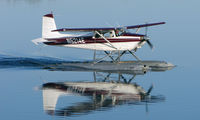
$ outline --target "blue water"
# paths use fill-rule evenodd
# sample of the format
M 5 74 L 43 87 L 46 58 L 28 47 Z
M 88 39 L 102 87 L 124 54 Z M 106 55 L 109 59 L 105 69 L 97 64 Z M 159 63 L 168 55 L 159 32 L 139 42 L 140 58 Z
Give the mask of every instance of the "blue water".
M 200 58 L 198 54 L 199 50 L 199 26 L 200 16 L 199 1 L 195 0 L 189 1 L 163 1 L 155 0 L 151 1 L 137 0 L 133 1 L 129 0 L 113 0 L 107 1 L 75 0 L 73 1 L 59 0 L 0 0 L 0 12 L 1 16 L 0 23 L 1 28 L 0 31 L 0 95 L 0 119 L 8 120 L 13 119 L 27 120 L 44 119 L 79 119 L 83 120 L 94 119 L 150 119 L 180 119 L 184 120 L 188 119 L 199 120 L 199 109 L 200 105 L 199 86 L 199 64 Z M 146 92 L 154 84 L 150 95 L 153 99 L 144 99 L 140 101 L 121 101 L 121 103 L 114 105 L 108 104 L 108 107 L 102 107 L 95 109 L 88 110 L 81 112 L 74 112 L 74 115 L 57 116 L 57 114 L 51 115 L 44 111 L 43 100 L 43 91 L 42 86 L 48 83 L 71 82 L 94 82 L 94 71 L 80 71 L 72 69 L 64 70 L 53 70 L 46 66 L 51 65 L 55 65 L 72 61 L 80 61 L 91 60 L 93 55 L 92 51 L 77 49 L 46 46 L 42 45 L 36 46 L 30 40 L 41 37 L 41 21 L 43 15 L 52 11 L 55 15 L 55 18 L 58 28 L 65 27 L 106 27 L 122 25 L 133 25 L 148 22 L 155 22 L 166 21 L 165 25 L 148 28 L 148 33 L 155 48 L 152 52 L 147 45 L 135 53 L 143 60 L 157 60 L 170 62 L 178 66 L 173 69 L 162 72 L 148 72 L 143 75 L 137 75 L 129 84 L 136 84 L 142 87 Z M 91 105 L 92 97 L 87 95 L 69 96 L 63 95 L 57 100 L 56 110 L 61 112 L 66 110 L 70 110 L 70 106 L 77 106 L 81 103 Z M 97 77 L 99 83 L 109 74 L 105 72 L 100 72 Z M 118 82 L 118 74 L 114 72 L 110 77 L 111 82 Z M 124 76 L 127 81 L 134 76 L 126 73 Z M 124 58 L 124 60 L 132 59 L 130 55 Z M 121 77 L 121 82 L 126 83 Z M 140 32 L 143 33 L 142 29 Z

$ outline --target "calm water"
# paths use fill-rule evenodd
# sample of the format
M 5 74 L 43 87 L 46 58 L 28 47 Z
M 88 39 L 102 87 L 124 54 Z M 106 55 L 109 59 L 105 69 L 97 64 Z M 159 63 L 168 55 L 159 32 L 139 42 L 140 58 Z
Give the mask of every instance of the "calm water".
M 154 0 L 149 2 L 141 0 L 132 1 L 128 0 L 95 1 L 89 0 L 82 1 L 78 0 L 71 1 L 61 0 L 0 0 L 0 12 L 1 16 L 0 23 L 1 28 L 0 33 L 1 37 L 0 42 L 0 119 L 8 120 L 13 119 L 27 120 L 44 119 L 106 119 L 184 119 L 192 119 L 196 120 L 200 119 L 199 114 L 200 101 L 199 88 L 199 64 L 200 58 L 198 54 L 200 41 L 198 40 L 199 36 L 199 26 L 200 16 L 199 1 L 195 0 L 189 1 L 172 1 L 174 0 L 164 1 Z M 92 59 L 93 52 L 86 50 L 54 47 L 41 45 L 36 47 L 30 40 L 41 37 L 41 16 L 51 11 L 54 11 L 56 22 L 58 27 L 98 27 L 139 24 L 147 22 L 154 22 L 167 21 L 166 25 L 149 28 L 148 33 L 155 48 L 153 53 L 146 44 L 142 49 L 137 51 L 137 55 L 144 60 L 157 60 L 170 62 L 178 66 L 171 70 L 156 72 L 150 71 L 145 74 L 139 73 L 130 74 L 117 72 L 110 74 L 104 71 L 99 72 L 90 70 L 91 71 L 70 68 L 63 70 L 49 67 L 49 65 L 57 65 L 74 60 L 88 60 Z M 149 97 L 142 94 L 136 97 L 133 92 L 151 91 Z M 106 83 L 103 88 L 96 88 L 95 85 Z M 123 87 L 124 92 L 117 90 L 119 86 Z M 131 55 L 124 58 L 124 60 L 131 59 Z M 130 94 L 127 93 L 130 86 Z

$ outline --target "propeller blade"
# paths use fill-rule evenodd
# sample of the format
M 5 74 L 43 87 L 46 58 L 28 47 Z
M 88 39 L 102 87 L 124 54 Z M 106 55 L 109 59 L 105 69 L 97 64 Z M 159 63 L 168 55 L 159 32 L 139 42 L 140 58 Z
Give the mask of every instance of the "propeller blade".
M 146 25 L 145 30 L 145 36 L 147 36 L 148 28 Z M 146 22 L 146 24 L 147 24 L 147 23 Z
M 152 43 L 150 42 L 149 38 L 145 38 L 140 41 L 139 45 L 146 41 L 150 48 L 153 49 L 154 48 Z
M 153 88 L 153 83 L 148 90 L 146 94 L 147 96 L 150 95 L 151 92 Z
M 153 45 L 149 40 L 148 38 L 145 40 L 147 42 L 151 49 L 153 49 Z M 148 32 L 148 27 L 146 25 L 145 30 L 145 36 L 148 37 L 147 34 Z M 147 21 L 146 24 L 148 24 Z
M 153 48 L 153 44 L 148 40 L 146 40 L 147 44 L 149 45 L 152 50 Z
M 143 40 L 140 41 L 139 45 L 143 43 L 145 41 L 146 41 L 150 48 L 153 50 L 153 48 L 154 48 L 152 43 L 150 41 L 147 35 L 148 31 L 148 26 L 145 27 L 145 35 L 143 39 Z M 136 31 L 136 34 L 139 30 L 138 28 Z M 146 25 L 148 24 L 146 21 Z M 137 50 L 136 48 L 135 51 Z

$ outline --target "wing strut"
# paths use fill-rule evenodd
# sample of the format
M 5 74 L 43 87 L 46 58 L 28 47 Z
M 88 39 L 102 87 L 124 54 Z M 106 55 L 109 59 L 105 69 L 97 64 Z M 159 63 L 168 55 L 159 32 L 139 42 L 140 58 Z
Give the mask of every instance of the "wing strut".
M 117 48 L 113 46 L 111 42 L 107 40 L 104 36 L 97 31 L 94 32 L 96 33 L 102 37 L 108 44 L 109 42 L 110 47 L 115 48 L 113 49 L 119 50 Z
M 136 33 L 137 34 L 139 32 L 140 28 L 137 28 Z

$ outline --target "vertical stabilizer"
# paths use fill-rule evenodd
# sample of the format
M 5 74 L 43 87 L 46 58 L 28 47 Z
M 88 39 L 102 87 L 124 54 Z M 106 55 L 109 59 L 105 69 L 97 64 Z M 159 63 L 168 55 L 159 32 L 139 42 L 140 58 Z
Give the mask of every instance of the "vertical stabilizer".
M 43 107 L 44 111 L 49 112 L 51 111 L 55 111 L 56 106 L 58 99 L 60 95 L 65 94 L 64 92 L 59 90 L 53 89 L 43 89 Z
M 47 14 L 43 16 L 42 31 L 42 38 L 53 38 L 60 37 L 63 35 L 58 32 L 52 32 L 52 30 L 56 30 L 57 29 L 56 26 L 53 14 L 51 13 L 52 14 Z

